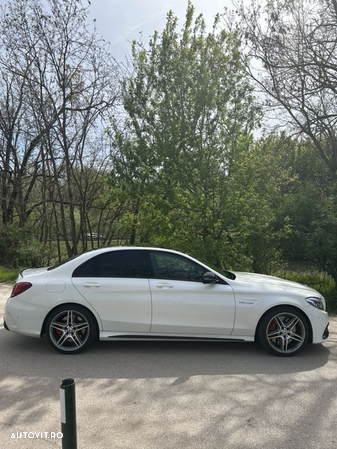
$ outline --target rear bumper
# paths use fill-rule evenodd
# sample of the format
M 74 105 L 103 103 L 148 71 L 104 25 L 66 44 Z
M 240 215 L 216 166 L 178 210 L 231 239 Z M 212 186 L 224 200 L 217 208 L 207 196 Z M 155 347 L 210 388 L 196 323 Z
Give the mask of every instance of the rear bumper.
M 20 300 L 19 297 L 10 298 L 6 304 L 4 322 L 4 326 L 7 330 L 21 334 L 34 337 L 40 337 L 43 322 L 50 308 L 30 303 Z

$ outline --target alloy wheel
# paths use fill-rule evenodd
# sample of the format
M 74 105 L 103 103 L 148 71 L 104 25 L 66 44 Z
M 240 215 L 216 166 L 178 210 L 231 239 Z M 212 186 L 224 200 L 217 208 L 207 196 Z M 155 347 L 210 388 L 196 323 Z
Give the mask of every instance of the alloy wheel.
M 272 317 L 266 327 L 266 337 L 269 344 L 273 350 L 285 355 L 298 351 L 305 342 L 306 340 L 306 328 L 300 317 L 289 312 L 282 312 Z
M 49 328 L 49 336 L 52 343 L 55 347 L 63 352 L 70 352 L 80 350 L 86 343 L 90 334 L 90 324 L 86 317 L 80 312 L 76 310 L 64 310 L 57 314 L 50 323 Z

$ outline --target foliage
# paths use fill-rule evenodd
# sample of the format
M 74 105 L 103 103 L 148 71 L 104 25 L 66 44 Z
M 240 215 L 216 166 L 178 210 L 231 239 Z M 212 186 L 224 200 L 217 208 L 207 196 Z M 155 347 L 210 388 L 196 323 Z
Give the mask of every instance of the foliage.
M 0 266 L 0 282 L 15 282 L 16 279 L 18 275 L 18 271 L 17 269 L 13 269 L 2 266 Z
M 312 288 L 318 291 L 325 297 L 327 306 L 327 311 L 331 313 L 337 313 L 337 286 L 335 281 L 329 276 L 326 273 L 317 271 L 294 271 L 280 270 L 275 272 L 275 275 L 292 281 L 307 285 Z
M 252 2 L 250 7 L 246 7 L 243 1 L 237 11 L 239 19 L 237 28 L 247 43 L 249 56 L 259 61 L 260 70 L 255 70 L 251 67 L 250 72 L 259 90 L 263 93 L 269 113 L 277 112 L 276 121 L 286 124 L 287 128 L 311 141 L 313 150 L 318 153 L 335 179 L 337 175 L 337 137 L 336 133 L 337 103 L 336 99 L 337 49 L 336 35 L 337 25 L 337 4 L 335 0 L 292 0 L 263 2 L 258 0 Z
M 3 264 L 9 267 L 36 267 L 48 265 L 52 255 L 50 246 L 44 245 L 36 239 L 34 229 L 25 229 L 25 234 L 22 236 L 22 230 L 17 225 L 13 224 L 7 226 L 5 230 L 0 233 L 0 259 Z
M 220 28 L 220 18 L 216 17 L 212 30 L 208 33 L 202 15 L 194 18 L 194 7 L 189 2 L 184 27 L 178 32 L 177 20 L 171 11 L 168 15 L 166 27 L 161 34 L 155 33 L 146 49 L 141 42 L 133 42 L 131 67 L 122 85 L 123 104 L 127 114 L 122 124 L 115 119 L 112 124 L 112 138 L 114 147 L 112 185 L 129 204 L 129 215 L 123 219 L 123 225 L 128 227 L 131 237 L 129 243 L 154 244 L 181 249 L 221 266 L 238 266 L 268 271 L 271 260 L 277 256 L 277 251 L 270 249 L 261 254 L 261 249 L 274 240 L 268 233 L 274 214 L 270 207 L 271 198 L 277 189 L 274 185 L 262 198 L 268 176 L 268 162 L 253 141 L 252 131 L 259 122 L 260 116 L 244 66 L 237 35 Z
M 89 211 L 98 194 L 104 191 L 105 184 L 99 182 L 109 163 L 107 145 L 102 124 L 117 98 L 117 67 L 104 42 L 97 35 L 96 30 L 89 30 L 86 24 L 88 11 L 79 0 L 30 0 L 11 0 L 1 9 L 0 28 L 2 39 L 0 43 L 0 183 L 1 194 L 0 209 L 0 229 L 17 224 L 24 238 L 31 221 L 35 220 L 36 238 L 42 246 L 50 239 L 64 240 L 68 255 L 77 254 L 79 246 L 86 247 L 86 235 L 92 233 L 93 225 Z
M 282 157 L 282 166 L 287 167 L 292 180 L 288 185 L 283 188 L 281 201 L 277 213 L 278 224 L 286 231 L 281 234 L 280 245 L 283 250 L 283 256 L 291 265 L 300 263 L 311 269 L 317 268 L 325 271 L 337 282 L 337 224 L 336 220 L 337 214 L 337 199 L 336 182 L 332 180 L 328 169 L 319 156 L 313 151 L 311 142 L 294 143 L 291 158 L 288 151 Z

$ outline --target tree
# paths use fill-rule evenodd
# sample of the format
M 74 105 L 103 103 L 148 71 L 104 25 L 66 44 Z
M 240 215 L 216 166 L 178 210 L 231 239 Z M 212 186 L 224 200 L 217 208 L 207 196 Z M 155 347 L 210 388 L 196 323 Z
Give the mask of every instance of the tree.
M 250 147 L 252 130 L 260 118 L 258 109 L 254 105 L 253 91 L 241 60 L 240 45 L 237 35 L 221 29 L 220 16 L 216 17 L 212 30 L 208 33 L 202 14 L 195 19 L 193 6 L 189 2 L 184 27 L 178 32 L 177 19 L 172 12 L 168 13 L 166 26 L 162 33 L 155 33 L 146 48 L 142 42 L 133 42 L 132 58 L 122 86 L 122 98 L 126 116 L 122 122 L 115 120 L 112 127 L 114 133 L 113 144 L 115 148 L 113 177 L 114 183 L 128 196 L 130 203 L 130 244 L 141 238 L 146 243 L 154 242 L 169 245 L 173 245 L 189 251 L 193 247 L 194 253 L 212 252 L 211 246 L 220 254 L 222 242 L 228 240 L 228 204 L 229 181 L 234 162 Z M 224 255 L 219 262 L 223 263 Z
M 0 159 L 2 224 L 4 228 L 12 224 L 17 215 L 19 228 L 24 231 L 29 216 L 43 207 L 43 217 L 47 216 L 46 204 L 53 208 L 57 226 L 56 235 L 64 240 L 69 255 L 77 254 L 79 240 L 84 240 L 87 230 L 88 208 L 96 198 L 97 190 L 85 188 L 89 171 L 92 175 L 107 165 L 96 157 L 101 151 L 104 123 L 115 103 L 118 93 L 117 85 L 118 69 L 105 44 L 97 35 L 96 30 L 89 31 L 86 24 L 88 11 L 79 0 L 48 0 L 47 4 L 39 0 L 13 0 L 1 9 L 0 28 L 2 39 L 0 46 L 0 131 L 1 153 Z M 42 195 L 32 204 L 33 193 L 37 185 L 41 186 Z M 80 224 L 77 219 L 78 209 L 81 216 Z M 47 233 L 53 238 L 50 228 Z M 44 220 L 46 227 L 49 220 Z
M 281 2 L 269 1 L 263 3 L 255 0 L 250 8 L 246 8 L 242 2 L 238 7 L 239 21 L 238 27 L 241 31 L 241 36 L 247 40 L 249 56 L 260 62 L 249 72 L 264 95 L 267 108 L 278 112 L 277 121 L 279 125 L 283 120 L 288 130 L 292 130 L 297 134 L 312 141 L 313 146 L 327 166 L 334 180 L 337 176 L 337 136 L 336 132 L 337 110 L 337 43 L 336 39 L 337 21 L 337 4 L 335 0 L 286 0 Z
M 253 2 L 250 8 L 245 8 L 242 1 L 238 8 L 239 22 L 242 38 L 246 39 L 249 57 L 255 58 L 255 69 L 251 66 L 250 73 L 256 84 L 264 95 L 266 110 L 278 112 L 277 125 L 286 125 L 288 134 L 292 132 L 301 139 L 294 152 L 290 150 L 283 159 L 296 179 L 291 189 L 285 193 L 283 204 L 278 212 L 278 219 L 289 230 L 281 238 L 284 256 L 290 261 L 323 269 L 337 281 L 336 260 L 337 235 L 336 231 L 337 136 L 336 132 L 337 110 L 337 45 L 336 41 L 337 19 L 337 4 L 335 0 L 286 0 L 282 2 Z

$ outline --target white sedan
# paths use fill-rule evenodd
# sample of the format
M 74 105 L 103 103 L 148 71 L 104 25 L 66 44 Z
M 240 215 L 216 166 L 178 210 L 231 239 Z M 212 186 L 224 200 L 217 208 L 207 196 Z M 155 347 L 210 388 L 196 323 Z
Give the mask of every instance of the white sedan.
M 268 351 L 281 356 L 292 356 L 309 344 L 321 343 L 328 340 L 328 318 L 325 301 L 321 294 L 307 286 L 270 276 L 246 273 L 217 272 L 194 258 L 175 251 L 155 248 L 114 247 L 86 252 L 57 266 L 46 268 L 28 269 L 21 272 L 6 304 L 4 326 L 8 330 L 29 336 L 40 337 L 45 335 L 52 347 L 63 353 L 74 354 L 88 347 L 98 336 L 100 340 L 143 339 L 188 340 L 259 341 Z

